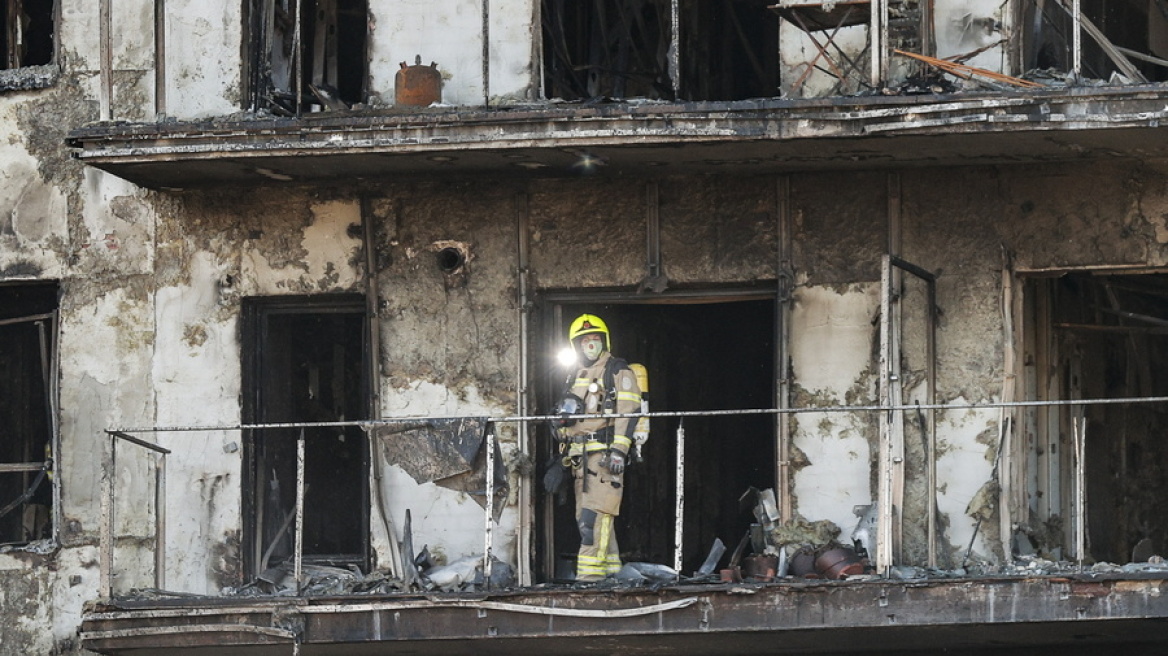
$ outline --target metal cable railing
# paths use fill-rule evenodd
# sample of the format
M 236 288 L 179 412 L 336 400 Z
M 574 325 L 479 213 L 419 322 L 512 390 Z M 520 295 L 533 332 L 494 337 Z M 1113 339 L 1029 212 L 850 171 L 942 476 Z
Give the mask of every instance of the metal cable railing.
M 117 444 L 122 441 L 144 448 L 156 455 L 154 496 L 155 516 L 155 587 L 161 591 L 165 587 L 166 503 L 166 458 L 173 451 L 132 434 L 291 429 L 297 429 L 297 491 L 296 495 L 294 573 L 297 595 L 301 590 L 304 518 L 304 462 L 305 430 L 314 428 L 359 427 L 367 430 L 380 427 L 464 419 L 468 417 L 437 415 L 404 417 L 376 420 L 141 427 L 110 429 L 105 432 L 110 438 L 102 503 L 103 531 L 101 540 L 102 590 L 107 597 L 113 595 L 112 570 L 114 559 L 114 532 Z M 572 415 L 577 419 L 602 418 L 676 418 L 680 420 L 677 432 L 677 484 L 676 488 L 674 569 L 680 572 L 683 541 L 681 528 L 684 511 L 684 419 L 688 417 L 715 417 L 753 415 L 790 415 L 836 413 L 883 412 L 889 413 L 928 410 L 967 411 L 1103 405 L 1168 403 L 1168 396 L 969 403 L 947 403 L 896 405 L 848 405 L 809 407 L 657 412 L 597 415 Z M 562 419 L 560 414 L 488 417 L 485 435 L 487 492 L 484 527 L 484 572 L 486 580 L 490 580 L 494 542 L 494 513 L 495 495 L 491 491 L 497 465 L 494 455 L 497 443 L 495 425 L 540 422 Z

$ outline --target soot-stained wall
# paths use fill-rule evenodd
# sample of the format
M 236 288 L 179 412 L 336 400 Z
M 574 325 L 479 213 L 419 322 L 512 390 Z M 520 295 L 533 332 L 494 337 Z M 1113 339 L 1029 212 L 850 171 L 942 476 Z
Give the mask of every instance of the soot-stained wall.
M 380 410 L 383 415 L 505 415 L 518 408 L 519 334 L 518 269 L 520 205 L 529 217 L 532 291 L 634 290 L 646 274 L 647 181 L 634 175 L 529 181 L 451 181 L 312 188 L 297 187 L 156 194 L 70 161 L 63 150 L 61 127 L 93 119 L 95 107 L 88 93 L 66 84 L 33 99 L 3 99 L 0 112 L 10 132 L 0 147 L 7 182 L 0 197 L 0 281 L 60 280 L 62 290 L 59 483 L 62 492 L 60 543 L 43 556 L 0 553 L 0 570 L 31 576 L 22 621 L 3 622 L 5 643 L 68 647 L 83 600 L 97 597 L 97 543 L 104 428 L 129 426 L 233 424 L 241 420 L 241 299 L 255 296 L 365 293 L 363 221 L 372 221 L 378 291 Z M 1009 377 L 1003 366 L 1002 268 L 1007 255 L 1019 269 L 1162 265 L 1168 260 L 1168 169 L 1150 163 L 1025 166 L 899 170 L 899 253 L 938 276 L 938 401 L 971 402 L 1000 399 Z M 794 405 L 870 403 L 875 398 L 880 262 L 889 242 L 890 178 L 886 172 L 792 174 L 789 203 L 795 274 L 791 340 Z M 710 176 L 656 178 L 663 269 L 675 287 L 767 286 L 776 279 L 780 186 L 775 176 Z M 175 549 L 167 554 L 168 587 L 207 594 L 240 582 L 242 438 L 236 430 L 213 430 L 152 436 L 172 448 L 167 515 Z M 808 520 L 829 519 L 849 530 L 853 506 L 873 501 L 876 425 L 870 415 L 803 415 L 793 421 L 794 508 Z M 943 561 L 955 564 L 978 529 L 977 556 L 999 560 L 996 521 L 975 522 L 995 508 L 971 505 L 990 479 L 997 450 L 998 412 L 955 410 L 938 414 L 938 465 Z M 452 559 L 481 550 L 482 511 L 468 494 L 416 481 L 387 462 L 384 490 L 397 525 L 410 509 L 417 545 L 428 544 Z M 150 470 L 138 454 L 119 460 L 118 590 L 150 584 Z M 906 288 L 903 346 L 908 399 L 920 399 L 924 360 L 920 291 Z M 921 446 L 909 441 L 906 514 L 918 517 L 924 505 Z M 512 496 L 499 525 L 501 556 L 513 562 L 519 555 L 512 541 L 519 515 Z M 514 426 L 501 427 L 505 466 L 513 472 L 531 469 L 518 458 Z M 921 521 L 907 521 L 905 551 L 913 560 L 922 558 Z M 376 517 L 370 521 L 378 562 L 385 563 L 388 539 Z M 450 248 L 466 260 L 445 271 L 439 253 Z

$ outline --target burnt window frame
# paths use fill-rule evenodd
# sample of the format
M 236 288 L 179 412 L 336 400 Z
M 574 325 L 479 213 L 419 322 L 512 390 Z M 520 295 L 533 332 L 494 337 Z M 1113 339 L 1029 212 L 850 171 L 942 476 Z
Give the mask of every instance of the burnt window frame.
M 296 38 L 296 8 L 302 17 L 309 7 L 316 7 L 318 0 L 243 0 L 243 95 L 248 110 L 266 110 L 278 115 L 297 116 L 301 114 L 350 109 L 353 105 L 366 103 L 370 93 L 370 0 L 329 0 L 337 5 L 338 27 L 337 39 L 345 42 L 359 37 L 361 43 L 352 49 L 360 55 L 346 58 L 337 55 L 338 76 L 343 76 L 343 83 L 333 84 L 326 82 L 314 91 L 312 80 L 304 74 L 305 65 L 297 75 L 295 62 L 313 51 L 313 45 L 306 38 L 311 28 L 300 22 L 300 38 Z M 272 71 L 278 11 L 292 28 L 281 40 L 281 46 L 289 62 L 288 89 L 279 89 Z M 365 16 L 348 27 L 341 25 L 340 16 L 363 12 Z M 356 73 L 348 73 L 343 61 L 359 62 L 360 70 Z M 292 92 L 294 86 L 300 86 L 301 93 Z
M 0 92 L 30 90 L 49 87 L 55 84 L 59 75 L 59 35 L 61 6 L 59 0 L 0 0 Z M 13 40 L 14 20 L 25 6 L 35 6 L 39 9 L 33 18 L 48 22 L 47 26 L 41 25 L 34 55 L 17 53 Z
M 60 287 L 57 281 L 0 282 L 0 332 L 5 338 L 0 343 L 0 351 L 14 343 L 26 359 L 30 349 L 34 359 L 29 359 L 25 368 L 31 370 L 30 364 L 37 364 L 39 377 L 25 376 L 22 380 L 35 379 L 43 395 L 42 404 L 27 408 L 27 416 L 20 423 L 10 416 L 6 426 L 20 425 L 36 429 L 25 434 L 23 444 L 15 447 L 24 453 L 18 458 L 8 454 L 9 444 L 0 445 L 0 477 L 23 479 L 16 483 L 0 480 L 0 488 L 6 492 L 0 499 L 0 547 L 19 547 L 43 540 L 55 541 L 58 535 L 60 506 L 59 480 L 54 474 L 60 447 L 59 424 L 59 329 Z M 23 535 L 18 539 L 8 532 L 8 513 L 20 510 L 22 514 L 32 505 L 46 506 L 42 533 L 34 536 Z M 14 332 L 23 329 L 23 347 L 16 341 Z M 32 299 L 12 301 L 23 291 Z M 10 388 L 0 382 L 0 390 L 15 390 L 15 384 Z M 25 518 L 21 518 L 19 530 L 26 530 Z M 29 341 L 40 344 L 38 348 L 28 349 Z M 9 360 L 0 352 L 0 364 Z M 36 391 L 29 391 L 25 396 L 30 399 Z M 7 439 L 6 431 L 0 434 L 0 440 Z

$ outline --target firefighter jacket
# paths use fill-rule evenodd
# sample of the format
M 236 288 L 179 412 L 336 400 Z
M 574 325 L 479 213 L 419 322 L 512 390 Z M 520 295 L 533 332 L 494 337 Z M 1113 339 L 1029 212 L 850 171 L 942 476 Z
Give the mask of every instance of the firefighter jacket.
M 617 364 L 623 364 L 611 375 L 612 389 L 606 389 L 605 369 L 613 358 L 612 354 L 606 351 L 590 366 L 578 370 L 568 392 L 583 400 L 582 413 L 586 415 L 601 414 L 628 414 L 641 412 L 641 393 L 634 373 L 623 361 L 617 360 Z M 601 451 L 612 448 L 624 454 L 628 453 L 632 444 L 631 438 L 638 421 L 637 417 L 613 419 L 598 417 L 580 420 L 562 429 L 561 437 L 570 443 L 568 455 L 574 456 Z

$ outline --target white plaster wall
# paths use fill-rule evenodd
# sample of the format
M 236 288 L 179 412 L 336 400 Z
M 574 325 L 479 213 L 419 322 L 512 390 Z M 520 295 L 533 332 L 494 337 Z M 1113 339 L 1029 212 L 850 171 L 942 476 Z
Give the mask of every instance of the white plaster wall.
M 872 345 L 876 335 L 873 318 L 879 312 L 879 285 L 875 283 L 853 284 L 845 289 L 822 287 L 800 287 L 796 294 L 792 318 L 791 356 L 795 382 L 812 405 L 840 405 L 866 400 L 848 398 L 858 386 L 870 393 L 868 374 L 872 365 Z M 796 511 L 810 521 L 828 519 L 837 524 L 846 536 L 857 522 L 852 507 L 873 502 L 873 492 L 870 488 L 870 447 L 863 417 L 840 413 L 797 414 L 793 438 L 794 446 L 805 456 L 807 464 L 794 475 Z
M 154 369 L 158 426 L 220 425 L 239 422 L 240 370 L 236 315 L 219 312 L 225 301 L 218 284 L 230 267 L 204 252 L 193 255 L 187 284 L 159 289 L 155 308 L 158 328 Z M 196 593 L 218 593 L 211 576 L 224 566 L 216 560 L 221 545 L 240 531 L 241 435 L 236 431 L 158 433 L 156 440 L 174 451 L 168 458 L 167 502 L 168 532 L 167 589 Z
M 995 433 L 999 415 L 997 410 L 951 410 L 937 414 L 937 448 L 940 455 L 937 462 L 938 511 L 949 522 L 946 530 L 948 542 L 961 551 L 954 555 L 954 562 L 959 565 L 969 544 L 976 526 L 976 520 L 966 514 L 967 507 L 981 488 L 992 477 L 994 449 L 977 441 L 978 436 L 988 431 Z M 974 547 L 974 555 L 992 559 L 995 545 L 986 543 L 987 529 L 997 529 L 983 524 Z M 961 397 L 950 400 L 953 405 L 967 404 L 970 400 Z
M 67 237 L 66 199 L 60 188 L 45 182 L 38 173 L 36 159 L 19 145 L 0 145 L 0 249 L 0 270 L 5 270 L 17 263 L 30 264 L 39 269 L 41 276 L 60 278 L 63 264 L 53 247 L 62 243 Z M 0 124 L 12 124 L 14 120 L 12 111 L 0 111 Z
M 491 104 L 505 104 L 534 100 L 539 65 L 535 58 L 534 41 L 541 37 L 536 18 L 536 0 L 493 0 L 490 4 L 490 59 L 490 93 Z
M 155 86 L 154 65 L 154 19 L 153 4 L 146 2 L 131 3 L 120 2 L 111 4 L 112 42 L 111 47 L 113 74 L 112 116 L 116 119 L 140 121 L 154 119 L 154 90 Z
M 114 70 L 144 70 L 153 68 L 154 56 L 154 3 L 140 0 L 136 2 L 120 2 L 110 3 L 110 17 L 113 28 L 111 32 L 111 56 Z M 90 3 L 97 9 L 101 3 Z
M 61 21 L 58 31 L 65 67 L 69 72 L 90 71 L 95 75 L 100 65 L 100 39 L 99 20 L 100 3 L 89 0 L 63 0 L 60 9 Z
M 436 62 L 443 78 L 442 101 L 446 104 L 481 106 L 484 100 L 482 57 L 483 19 L 481 2 L 467 2 L 463 0 L 370 0 L 371 32 L 371 92 L 381 103 L 390 104 L 394 103 L 394 81 L 401 62 L 414 65 L 416 55 L 421 55 L 423 65 Z
M 167 99 L 167 114 L 182 119 L 197 119 L 240 112 L 241 72 L 241 45 L 243 37 L 242 3 L 237 0 L 167 0 L 166 57 Z
M 124 275 L 149 273 L 153 272 L 155 206 L 145 198 L 148 192 L 122 179 L 99 170 L 86 167 L 84 173 L 82 218 L 85 234 L 73 236 L 82 241 L 78 264 L 89 270 L 115 271 Z
M 97 566 L 99 558 L 99 549 L 94 545 L 85 545 L 72 548 L 62 548 L 57 553 L 57 570 L 54 582 L 52 612 L 52 637 L 59 642 L 75 638 L 81 623 L 81 615 L 85 604 L 99 597 L 100 572 Z
M 63 485 L 62 510 L 66 540 L 75 540 L 83 535 L 96 536 L 99 532 L 103 470 L 99 464 L 110 446 L 104 431 L 112 427 L 144 426 L 153 424 L 153 400 L 151 371 L 154 337 L 153 315 L 148 311 L 151 301 L 149 290 L 141 287 L 143 279 L 130 277 L 121 280 L 116 287 L 76 280 L 65 280 L 67 305 L 63 306 L 60 336 L 61 400 L 61 443 L 57 472 Z M 152 534 L 152 478 L 149 473 L 149 461 L 138 447 L 120 446 L 117 467 L 110 473 L 116 486 L 116 534 L 124 540 L 119 541 L 114 570 L 114 585 L 120 590 L 149 584 L 151 551 L 135 539 Z

